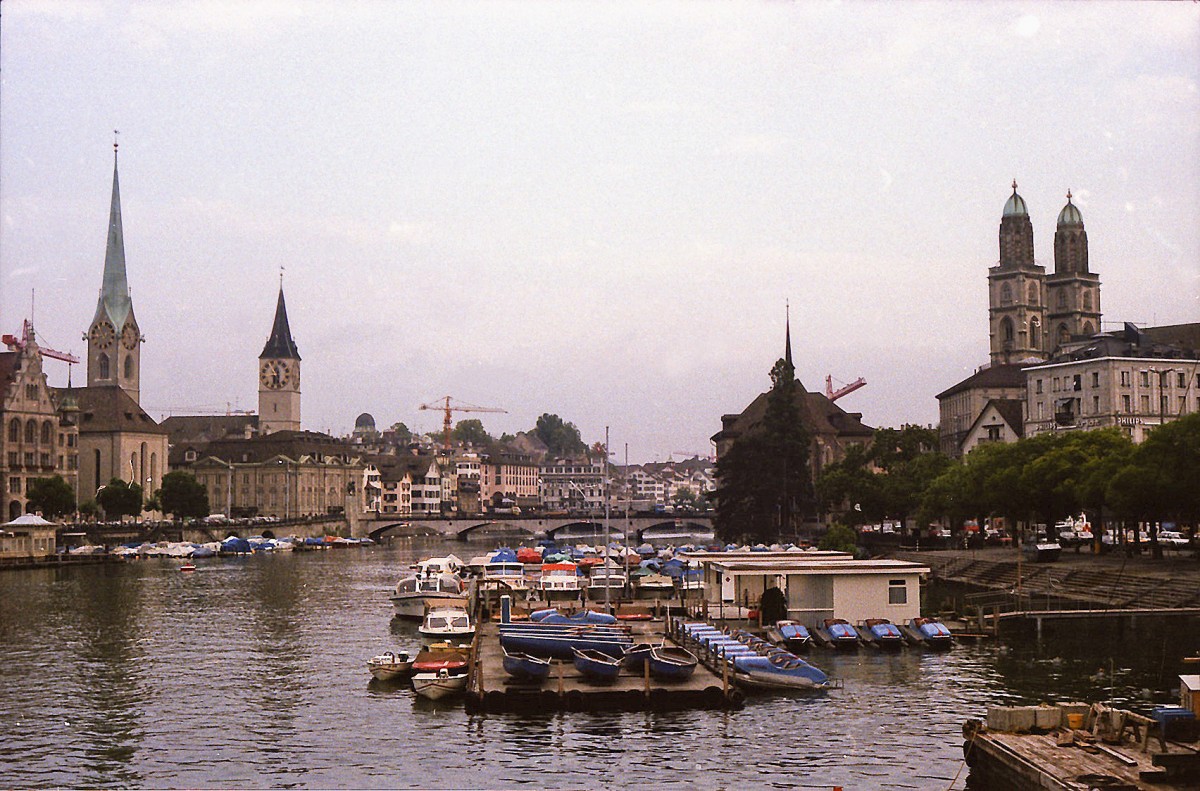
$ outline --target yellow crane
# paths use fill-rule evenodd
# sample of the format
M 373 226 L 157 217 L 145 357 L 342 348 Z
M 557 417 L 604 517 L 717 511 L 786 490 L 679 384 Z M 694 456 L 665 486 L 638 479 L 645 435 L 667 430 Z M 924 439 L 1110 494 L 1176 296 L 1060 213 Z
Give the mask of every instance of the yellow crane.
M 449 449 L 451 444 L 452 422 L 452 412 L 472 412 L 507 413 L 506 409 L 465 404 L 451 404 L 452 396 L 444 396 L 431 403 L 420 405 L 419 410 L 435 410 L 444 412 L 443 429 L 443 443 L 445 449 Z

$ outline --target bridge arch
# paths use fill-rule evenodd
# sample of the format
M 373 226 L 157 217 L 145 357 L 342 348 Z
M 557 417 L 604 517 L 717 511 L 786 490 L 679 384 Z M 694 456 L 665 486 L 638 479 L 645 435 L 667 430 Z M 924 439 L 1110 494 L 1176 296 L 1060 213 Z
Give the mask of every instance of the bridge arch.
M 455 535 L 458 540 L 464 541 L 485 535 L 492 535 L 509 537 L 528 538 L 536 537 L 538 533 L 521 524 L 512 521 L 486 520 L 457 530 Z

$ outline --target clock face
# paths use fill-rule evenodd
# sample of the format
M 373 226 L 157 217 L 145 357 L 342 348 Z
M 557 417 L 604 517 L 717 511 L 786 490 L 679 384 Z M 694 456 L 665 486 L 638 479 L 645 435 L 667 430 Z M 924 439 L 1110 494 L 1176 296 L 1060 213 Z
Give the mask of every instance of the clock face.
M 109 322 L 105 321 L 94 326 L 91 331 L 89 340 L 101 349 L 107 349 L 111 347 L 115 340 L 115 332 L 113 327 Z
M 131 350 L 135 348 L 140 338 L 139 331 L 131 324 L 126 324 L 123 329 L 121 336 L 122 345 L 127 349 Z
M 279 361 L 267 361 L 262 364 L 260 371 L 260 380 L 263 385 L 270 389 L 281 389 L 289 383 L 291 372 L 287 363 Z

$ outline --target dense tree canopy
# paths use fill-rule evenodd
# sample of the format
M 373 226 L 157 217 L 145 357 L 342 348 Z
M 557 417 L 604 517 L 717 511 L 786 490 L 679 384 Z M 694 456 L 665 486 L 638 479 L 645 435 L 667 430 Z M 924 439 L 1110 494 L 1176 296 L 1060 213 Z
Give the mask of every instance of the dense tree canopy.
M 162 510 L 180 519 L 204 517 L 211 512 L 206 489 L 191 473 L 184 471 L 173 471 L 164 476 L 161 489 L 156 493 L 156 498 Z
M 452 432 L 452 440 L 458 443 L 480 447 L 486 447 L 493 443 L 493 438 L 484 428 L 480 419 L 466 419 L 458 422 Z
M 781 534 L 794 534 L 800 520 L 813 503 L 812 481 L 809 464 L 811 438 L 802 421 L 796 401 L 796 385 L 793 365 L 781 358 L 771 370 L 772 386 L 762 422 L 735 440 L 717 462 L 716 473 L 720 483 L 717 491 L 716 530 L 724 541 L 748 540 L 770 543 L 778 539 Z
M 131 484 L 114 477 L 111 481 L 98 491 L 96 499 L 105 514 L 105 518 L 111 520 L 118 520 L 125 515 L 134 516 L 139 515 L 143 509 L 143 490 L 141 486 L 135 483 Z
M 49 478 L 39 478 L 29 481 L 27 492 L 28 509 L 40 512 L 48 519 L 54 519 L 61 516 L 73 513 L 76 508 L 74 491 L 68 482 L 59 474 Z
M 550 456 L 568 458 L 580 457 L 586 453 L 589 447 L 583 442 L 579 429 L 572 423 L 565 422 L 556 414 L 545 413 L 537 419 L 536 426 L 532 433 L 538 437 L 547 447 Z

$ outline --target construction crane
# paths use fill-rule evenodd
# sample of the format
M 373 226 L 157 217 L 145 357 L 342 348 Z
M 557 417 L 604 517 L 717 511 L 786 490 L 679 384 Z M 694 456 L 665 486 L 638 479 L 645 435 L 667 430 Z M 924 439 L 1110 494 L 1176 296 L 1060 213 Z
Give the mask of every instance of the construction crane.
M 861 377 L 850 383 L 835 390 L 833 386 L 833 380 L 831 375 L 827 375 L 825 395 L 832 402 L 866 385 L 866 380 Z
M 10 334 L 4 334 L 0 340 L 11 350 L 19 350 L 35 338 L 34 328 L 30 319 L 24 320 L 20 337 Z M 54 350 L 46 347 L 40 347 L 40 352 L 42 356 L 67 362 L 69 364 L 78 364 L 80 359 L 68 353 Z
M 435 410 L 442 411 L 444 416 L 443 423 L 444 432 L 443 437 L 444 448 L 449 450 L 452 428 L 452 412 L 472 412 L 507 413 L 506 409 L 479 406 L 467 404 L 451 405 L 452 396 L 445 396 L 432 403 L 419 405 L 419 410 Z

